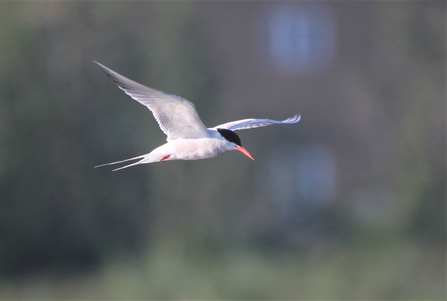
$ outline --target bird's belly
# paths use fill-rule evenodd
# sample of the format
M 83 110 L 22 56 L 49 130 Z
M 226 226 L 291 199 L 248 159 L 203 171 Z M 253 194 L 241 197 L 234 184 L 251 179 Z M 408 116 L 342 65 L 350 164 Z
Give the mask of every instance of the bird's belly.
M 218 139 L 212 138 L 203 138 L 199 139 L 179 139 L 171 142 L 173 147 L 175 151 L 175 154 L 171 155 L 173 160 L 196 160 L 210 158 L 217 156 L 227 151 L 223 146 L 222 142 Z

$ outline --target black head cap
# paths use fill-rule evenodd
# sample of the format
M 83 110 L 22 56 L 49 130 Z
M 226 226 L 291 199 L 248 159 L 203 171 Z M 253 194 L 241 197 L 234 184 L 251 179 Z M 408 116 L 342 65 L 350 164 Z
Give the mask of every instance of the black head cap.
M 236 144 L 240 146 L 242 146 L 241 143 L 241 141 L 238 135 L 232 131 L 231 130 L 223 129 L 218 128 L 217 130 L 221 135 L 224 138 L 228 141 Z

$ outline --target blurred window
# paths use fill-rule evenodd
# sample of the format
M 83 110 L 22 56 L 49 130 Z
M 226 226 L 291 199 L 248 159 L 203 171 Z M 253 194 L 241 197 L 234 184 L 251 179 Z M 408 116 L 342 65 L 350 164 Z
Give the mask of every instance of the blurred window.
M 335 26 L 334 17 L 330 8 L 322 4 L 298 3 L 281 3 L 271 7 L 265 16 L 265 20 L 263 20 L 262 35 L 263 44 L 261 48 L 271 65 L 276 69 L 282 73 L 288 74 L 307 73 L 315 72 L 323 69 L 332 61 L 335 50 Z
M 325 207 L 334 200 L 337 188 L 336 182 L 336 162 L 332 150 L 323 144 L 312 142 L 301 147 L 293 152 L 291 147 L 280 148 L 275 151 L 268 167 L 268 177 L 270 194 L 273 201 L 279 208 L 281 212 L 287 215 L 291 214 L 294 215 L 301 212 L 305 209 L 318 211 Z

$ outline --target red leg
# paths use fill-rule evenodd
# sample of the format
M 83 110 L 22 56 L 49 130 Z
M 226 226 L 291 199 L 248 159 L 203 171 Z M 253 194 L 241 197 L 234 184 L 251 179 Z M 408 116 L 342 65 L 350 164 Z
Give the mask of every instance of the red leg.
M 170 157 L 169 153 L 168 155 L 163 156 L 160 161 L 160 162 L 164 161 Z

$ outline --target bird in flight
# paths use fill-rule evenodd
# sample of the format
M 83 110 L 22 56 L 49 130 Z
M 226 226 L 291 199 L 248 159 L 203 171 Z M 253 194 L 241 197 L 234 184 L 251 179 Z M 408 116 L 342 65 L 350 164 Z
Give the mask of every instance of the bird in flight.
M 202 122 L 193 104 L 186 99 L 139 84 L 123 76 L 99 63 L 94 61 L 119 88 L 132 98 L 139 102 L 150 110 L 160 127 L 167 137 L 167 143 L 156 148 L 148 154 L 142 155 L 124 160 L 99 165 L 94 168 L 138 160 L 138 161 L 113 170 L 114 171 L 141 164 L 178 160 L 197 160 L 215 157 L 229 151 L 237 150 L 254 160 L 250 153 L 242 146 L 240 137 L 233 131 L 254 128 L 277 124 L 292 124 L 298 122 L 302 116 L 298 114 L 282 121 L 266 119 L 246 119 L 225 123 L 208 129 Z

